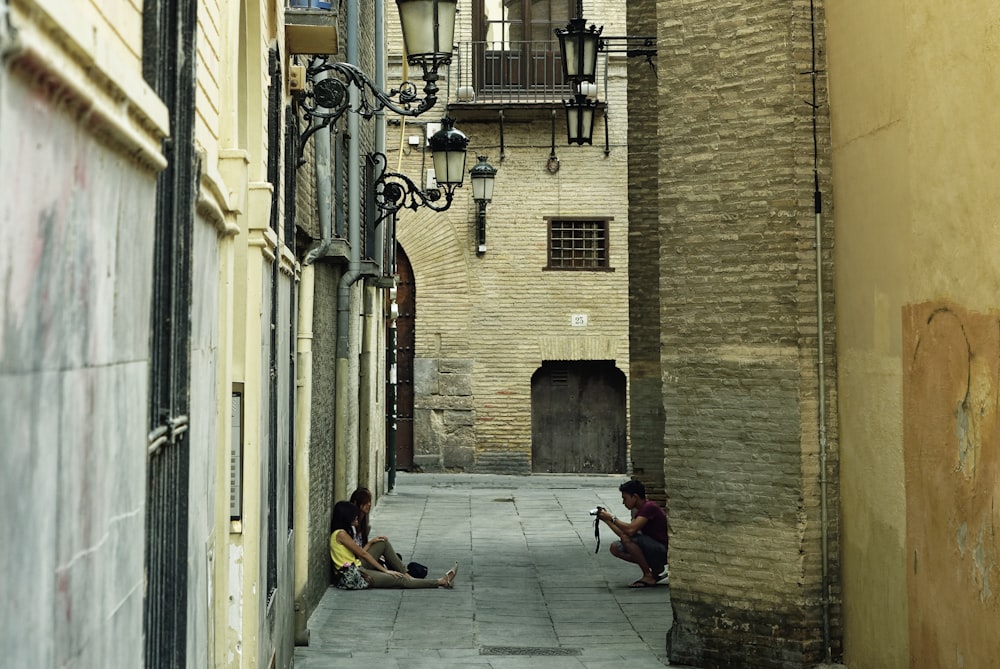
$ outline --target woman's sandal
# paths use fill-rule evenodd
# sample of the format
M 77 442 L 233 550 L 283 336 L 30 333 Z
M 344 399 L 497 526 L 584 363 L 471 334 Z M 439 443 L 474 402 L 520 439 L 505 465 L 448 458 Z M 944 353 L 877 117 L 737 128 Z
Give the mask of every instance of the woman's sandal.
M 444 587 L 448 589 L 452 589 L 457 573 L 459 564 L 456 561 L 453 568 L 449 570 L 446 574 L 444 578 Z

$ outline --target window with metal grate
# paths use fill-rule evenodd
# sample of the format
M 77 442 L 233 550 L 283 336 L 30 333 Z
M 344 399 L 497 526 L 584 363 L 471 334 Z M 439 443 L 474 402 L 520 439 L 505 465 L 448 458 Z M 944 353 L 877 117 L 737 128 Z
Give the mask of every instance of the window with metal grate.
M 608 244 L 609 218 L 572 219 L 550 218 L 548 222 L 548 254 L 546 270 L 606 270 L 611 269 L 609 265 Z

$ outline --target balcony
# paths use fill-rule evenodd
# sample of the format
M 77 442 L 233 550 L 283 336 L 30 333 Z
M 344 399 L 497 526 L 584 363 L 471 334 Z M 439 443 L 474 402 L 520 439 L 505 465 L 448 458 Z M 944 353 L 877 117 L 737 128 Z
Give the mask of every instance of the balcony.
M 338 53 L 337 21 L 338 17 L 337 4 L 321 0 L 286 0 L 285 11 L 285 36 L 287 49 L 290 54 L 315 55 L 331 55 Z
M 540 120 L 555 110 L 562 110 L 562 100 L 570 99 L 573 94 L 571 87 L 563 82 L 562 64 L 558 41 L 534 42 L 459 42 L 457 58 L 453 62 L 451 73 L 454 87 L 449 102 L 449 112 L 457 120 L 487 120 L 496 118 L 499 110 L 503 110 L 505 119 L 516 121 Z M 606 67 L 603 59 L 598 59 L 597 86 L 602 87 L 606 74 Z M 602 113 L 604 106 L 603 101 L 598 108 Z

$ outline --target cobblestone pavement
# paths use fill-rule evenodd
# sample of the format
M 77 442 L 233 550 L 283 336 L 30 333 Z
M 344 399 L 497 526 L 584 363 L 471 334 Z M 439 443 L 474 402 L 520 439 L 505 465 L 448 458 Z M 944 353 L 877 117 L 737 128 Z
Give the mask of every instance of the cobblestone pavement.
M 387 536 L 406 561 L 413 560 L 429 566 L 429 578 L 441 576 L 457 560 L 460 565 L 455 589 L 343 591 L 329 588 L 309 620 L 310 645 L 295 649 L 295 668 L 367 667 L 412 669 L 452 667 L 492 669 L 640 669 L 666 666 L 665 639 L 672 620 L 669 585 L 643 589 L 627 588 L 640 574 L 637 568 L 613 558 L 606 550 L 614 535 L 602 526 L 600 551 L 595 555 L 594 524 L 588 510 L 600 505 L 624 514 L 617 488 L 625 476 L 425 474 L 399 473 L 394 491 L 380 499 L 372 515 L 373 534 Z

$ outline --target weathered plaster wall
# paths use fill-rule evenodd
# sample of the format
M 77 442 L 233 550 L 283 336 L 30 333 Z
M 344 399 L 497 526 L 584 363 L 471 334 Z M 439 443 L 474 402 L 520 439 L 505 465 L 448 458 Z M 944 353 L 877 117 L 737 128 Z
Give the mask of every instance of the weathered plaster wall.
M 987 667 L 1000 658 L 1000 637 L 995 633 L 1000 616 L 1000 542 L 995 531 L 1000 522 L 1000 509 L 996 506 L 1000 467 L 998 396 L 1000 392 L 1000 311 L 981 315 L 945 302 L 931 302 L 904 308 L 904 433 L 906 500 L 906 568 L 912 667 Z
M 978 539 L 988 493 L 991 505 L 999 481 L 990 460 L 996 348 L 993 342 L 1000 284 L 994 255 L 1000 243 L 996 183 L 1000 172 L 996 139 L 1000 113 L 995 103 L 1000 93 L 996 67 L 1000 6 L 984 0 L 949 6 L 927 0 L 850 3 L 835 0 L 828 3 L 829 52 L 835 195 L 838 217 L 836 257 L 841 418 L 845 659 L 851 668 L 991 666 L 998 654 L 992 632 L 969 637 L 977 630 L 998 628 L 997 598 L 982 587 L 995 564 L 997 537 Z M 959 463 L 962 442 L 981 453 L 973 483 Z M 958 429 L 966 406 L 984 409 L 968 426 L 979 426 L 979 435 Z M 945 308 L 966 331 L 960 335 L 930 315 Z M 976 544 L 982 548 L 979 558 L 969 556 Z
M 0 179 L 5 186 L 0 208 L 0 382 L 0 541 L 0 582 L 6 602 L 0 609 L 0 641 L 6 665 L 29 667 L 80 666 L 143 666 L 144 524 L 149 367 L 149 309 L 152 285 L 154 171 L 102 142 L 77 120 L 75 100 L 51 78 L 48 89 L 34 85 L 8 70 L 9 60 L 0 75 Z
M 189 431 L 191 435 L 189 491 L 189 533 L 188 614 L 190 633 L 188 637 L 188 657 L 193 663 L 210 664 L 213 650 L 210 638 L 214 621 L 214 591 L 213 572 L 220 520 L 217 514 L 216 495 L 226 489 L 217 487 L 217 452 L 215 448 L 219 416 L 217 411 L 218 373 L 221 323 L 219 317 L 220 287 L 220 265 L 219 238 L 215 225 L 196 217 L 193 236 L 193 285 L 201 288 L 193 292 L 191 350 L 191 411 Z

